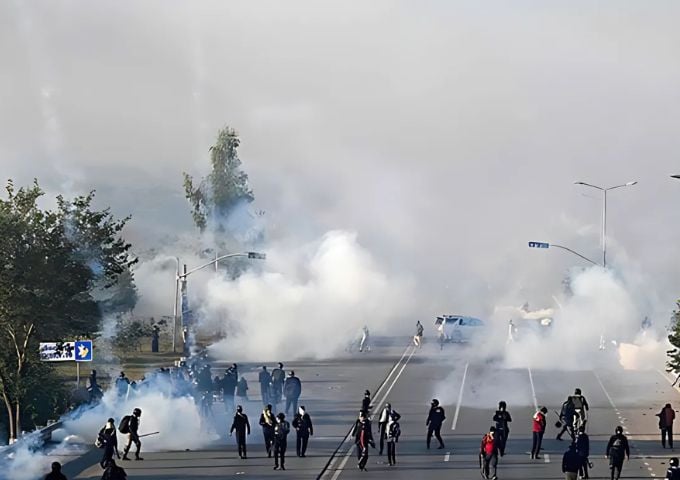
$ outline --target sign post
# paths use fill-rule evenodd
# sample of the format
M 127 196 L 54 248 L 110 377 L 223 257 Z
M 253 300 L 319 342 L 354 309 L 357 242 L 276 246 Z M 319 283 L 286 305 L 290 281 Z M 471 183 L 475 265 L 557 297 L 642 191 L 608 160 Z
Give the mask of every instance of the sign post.
M 93 359 L 92 344 L 92 340 L 81 340 L 73 342 L 41 342 L 39 348 L 40 361 L 51 362 L 76 361 L 76 367 L 77 385 L 80 386 L 80 362 L 91 362 Z

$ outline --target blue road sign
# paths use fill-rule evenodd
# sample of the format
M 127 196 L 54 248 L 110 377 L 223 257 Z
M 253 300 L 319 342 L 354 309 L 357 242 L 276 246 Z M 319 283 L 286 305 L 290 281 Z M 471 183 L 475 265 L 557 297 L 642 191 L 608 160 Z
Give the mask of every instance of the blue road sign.
M 549 243 L 539 242 L 528 242 L 528 246 L 531 248 L 545 248 L 545 249 L 549 248 L 550 244 Z
M 92 340 L 85 340 L 81 341 L 75 341 L 75 362 L 91 362 L 93 359 L 92 344 Z

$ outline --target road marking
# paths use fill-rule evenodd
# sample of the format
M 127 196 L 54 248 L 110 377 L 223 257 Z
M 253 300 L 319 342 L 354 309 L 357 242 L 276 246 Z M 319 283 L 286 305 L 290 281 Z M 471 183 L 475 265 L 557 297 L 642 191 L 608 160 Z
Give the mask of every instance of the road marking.
M 538 405 L 536 393 L 534 384 L 533 379 L 531 368 L 527 368 L 528 371 L 532 394 L 534 405 L 536 410 L 538 410 Z
M 550 458 L 549 454 L 545 453 L 543 459 L 544 457 L 544 463 L 550 463 Z
M 614 402 L 612 398 L 604 386 L 604 385 L 596 371 L 592 370 L 594 371 L 592 371 L 597 380 L 611 405 L 616 412 L 619 417 L 620 417 L 620 413 Z
M 444 460 L 445 462 L 449 462 L 450 458 L 450 452 L 447 452 L 445 455 Z
M 461 408 L 464 389 L 464 385 L 469 365 L 469 363 L 466 363 L 462 380 L 458 397 L 456 409 L 454 417 L 452 424 L 452 430 L 456 430 L 457 422 L 459 417 L 460 409 Z
M 391 370 L 386 380 L 376 393 L 376 398 L 378 397 L 386 385 L 390 382 L 390 378 L 411 348 L 411 351 L 408 357 L 403 363 L 400 370 L 391 380 L 391 384 L 386 392 L 379 401 L 374 404 L 380 406 L 385 400 L 400 377 L 410 360 L 417 350 L 417 348 L 413 346 L 408 346 L 400 359 Z M 354 449 L 354 445 L 351 445 L 347 451 L 339 466 L 331 478 L 331 480 L 337 480 L 342 473 L 349 459 L 352 455 Z M 351 436 L 351 431 L 345 438 L 346 442 Z M 331 469 L 330 465 L 327 471 Z

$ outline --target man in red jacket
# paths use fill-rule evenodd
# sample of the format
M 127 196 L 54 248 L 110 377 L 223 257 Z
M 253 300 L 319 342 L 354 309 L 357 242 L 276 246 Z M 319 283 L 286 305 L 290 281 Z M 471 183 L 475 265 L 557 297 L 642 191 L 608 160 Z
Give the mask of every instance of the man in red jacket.
M 483 479 L 488 479 L 497 480 L 497 468 L 498 456 L 500 445 L 500 439 L 496 434 L 496 427 L 492 426 L 487 434 L 485 434 L 482 440 L 480 448 L 480 456 L 483 460 L 482 475 Z
M 546 427 L 546 419 L 547 407 L 542 407 L 534 414 L 532 422 L 532 444 L 531 459 L 539 459 L 539 456 L 543 437 Z

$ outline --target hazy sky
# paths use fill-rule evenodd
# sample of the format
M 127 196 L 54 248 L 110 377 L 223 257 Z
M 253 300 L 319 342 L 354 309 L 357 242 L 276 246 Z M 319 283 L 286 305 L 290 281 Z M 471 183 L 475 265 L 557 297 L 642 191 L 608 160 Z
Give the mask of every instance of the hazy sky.
M 308 241 L 333 228 L 358 232 L 358 239 L 388 271 L 411 276 L 431 294 L 430 305 L 474 305 L 484 288 L 499 295 L 516 290 L 514 299 L 546 301 L 545 285 L 558 286 L 565 268 L 579 262 L 558 251 L 529 251 L 527 239 L 567 244 L 591 257 L 599 256 L 600 196 L 573 184 L 576 179 L 609 186 L 637 179 L 640 185 L 611 192 L 609 206 L 610 260 L 632 269 L 666 301 L 679 294 L 680 184 L 667 176 L 680 171 L 680 29 L 680 3 L 672 1 L 501 1 L 337 2 L 11 1 L 0 3 L 0 176 L 25 183 L 36 177 L 50 193 L 78 194 L 95 187 L 102 205 L 111 205 L 117 214 L 134 216 L 127 234 L 136 241 L 149 243 L 168 232 L 193 228 L 183 199 L 181 171 L 202 175 L 208 170 L 208 149 L 218 129 L 228 123 L 242 134 L 241 156 L 255 192 L 257 207 L 266 211 L 272 237 Z

